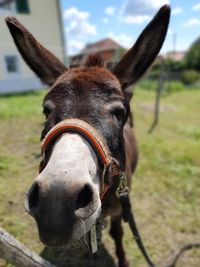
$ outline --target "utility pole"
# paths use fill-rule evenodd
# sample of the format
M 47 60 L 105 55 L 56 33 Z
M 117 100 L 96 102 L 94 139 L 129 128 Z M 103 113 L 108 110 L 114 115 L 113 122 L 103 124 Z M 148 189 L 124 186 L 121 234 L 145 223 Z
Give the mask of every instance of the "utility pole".
M 172 49 L 174 56 L 176 52 L 177 38 L 177 34 L 175 33 L 173 33 L 172 45 Z

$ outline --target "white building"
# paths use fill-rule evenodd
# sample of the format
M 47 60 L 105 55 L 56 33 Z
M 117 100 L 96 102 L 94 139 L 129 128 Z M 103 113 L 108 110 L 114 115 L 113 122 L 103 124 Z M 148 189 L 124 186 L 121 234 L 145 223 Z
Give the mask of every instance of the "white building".
M 4 21 L 5 16 L 14 16 L 35 36 L 37 40 L 57 56 L 62 62 L 66 63 L 65 44 L 62 24 L 60 4 L 59 0 L 0 0 L 0 94 L 3 93 L 19 92 L 42 88 L 43 86 L 35 75 L 28 67 L 21 57 L 13 41 L 9 31 Z

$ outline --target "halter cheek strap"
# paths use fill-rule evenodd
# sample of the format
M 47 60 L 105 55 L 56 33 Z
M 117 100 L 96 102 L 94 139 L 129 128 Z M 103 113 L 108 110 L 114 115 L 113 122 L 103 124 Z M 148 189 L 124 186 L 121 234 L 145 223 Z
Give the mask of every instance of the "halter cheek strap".
M 124 179 L 124 174 L 121 170 L 118 162 L 112 157 L 109 149 L 106 142 L 96 129 L 86 122 L 78 119 L 67 119 L 57 124 L 48 132 L 46 136 L 43 140 L 41 144 L 42 153 L 45 155 L 46 151 L 55 141 L 61 134 L 68 132 L 78 133 L 88 141 L 96 154 L 98 158 L 101 167 L 103 167 L 103 174 L 101 180 L 101 191 L 100 195 L 101 199 L 102 199 L 113 183 L 113 178 L 118 178 L 120 181 L 119 187 L 117 189 L 117 196 L 122 187 L 121 178 L 122 176 Z

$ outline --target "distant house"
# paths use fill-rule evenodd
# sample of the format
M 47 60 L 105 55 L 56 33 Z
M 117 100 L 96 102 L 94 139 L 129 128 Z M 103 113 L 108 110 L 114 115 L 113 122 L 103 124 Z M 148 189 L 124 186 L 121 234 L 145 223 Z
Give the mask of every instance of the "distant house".
M 46 47 L 51 51 L 56 54 L 61 61 L 65 62 L 64 38 L 63 36 L 61 19 L 59 1 L 55 0 L 0 0 L 0 93 L 5 93 L 18 92 L 42 88 L 43 86 L 35 75 L 26 65 L 17 50 L 4 20 L 5 16 L 14 16 Z
M 107 39 L 104 39 L 94 43 L 88 44 L 86 46 L 79 54 L 71 56 L 70 59 L 70 65 L 74 66 L 81 65 L 85 63 L 89 54 L 96 54 L 100 55 L 104 62 L 105 61 L 117 61 L 123 54 L 126 50 L 119 44 L 110 38 L 105 38 Z
M 162 55 L 164 59 L 170 59 L 175 61 L 179 61 L 183 60 L 186 54 L 186 51 L 174 51 L 176 52 L 170 51 L 172 52 L 167 52 L 167 53 Z

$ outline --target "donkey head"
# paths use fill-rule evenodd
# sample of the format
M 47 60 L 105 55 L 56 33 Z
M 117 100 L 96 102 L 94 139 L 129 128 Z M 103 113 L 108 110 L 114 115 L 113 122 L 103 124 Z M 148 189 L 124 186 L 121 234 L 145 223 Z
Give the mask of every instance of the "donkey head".
M 43 106 L 46 119 L 44 128 L 41 136 L 42 140 L 49 130 L 59 122 L 69 118 L 76 118 L 85 121 L 94 127 L 104 138 L 113 156 L 120 162 L 121 168 L 125 170 L 125 153 L 123 135 L 123 127 L 126 122 L 129 112 L 130 87 L 142 76 L 152 63 L 159 52 L 165 38 L 169 22 L 170 10 L 169 6 L 163 6 L 139 37 L 134 45 L 111 71 L 103 67 L 99 58 L 94 56 L 90 58 L 84 67 L 68 69 L 52 54 L 40 44 L 36 40 L 15 18 L 8 17 L 6 21 L 17 48 L 26 62 L 42 81 L 51 87 L 44 99 Z M 41 171 L 28 192 L 25 199 L 26 210 L 34 217 L 37 223 L 41 240 L 48 246 L 58 246 L 68 244 L 78 238 L 90 229 L 101 213 L 100 186 L 100 177 L 102 173 L 96 155 L 88 142 L 79 135 L 71 133 L 65 133 L 59 137 L 48 152 L 49 156 L 41 161 Z

